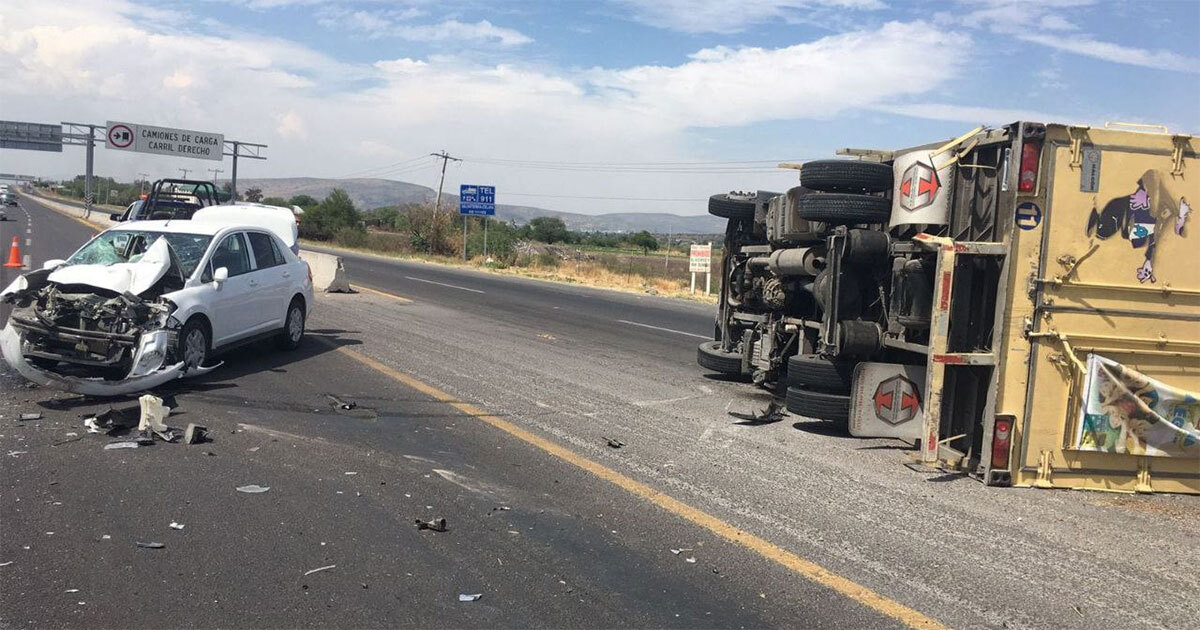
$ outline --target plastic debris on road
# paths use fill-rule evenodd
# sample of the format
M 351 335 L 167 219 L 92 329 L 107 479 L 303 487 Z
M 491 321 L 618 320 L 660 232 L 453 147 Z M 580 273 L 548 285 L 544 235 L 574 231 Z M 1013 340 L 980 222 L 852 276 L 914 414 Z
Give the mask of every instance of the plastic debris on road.
M 415 519 L 415 523 L 418 530 L 431 530 L 437 532 L 444 532 L 448 531 L 446 519 L 444 518 L 441 518 L 428 521 L 425 521 L 421 519 Z
M 607 444 L 610 448 L 618 449 L 626 445 L 623 441 L 613 438 L 607 438 L 601 437 L 606 440 Z
M 207 426 L 189 423 L 185 430 L 183 438 L 183 443 L 188 445 L 201 443 L 209 441 L 209 430 Z
M 458 598 L 459 602 L 471 602 L 476 601 L 482 598 L 481 592 L 476 594 L 460 594 Z
M 42 414 L 38 412 L 34 412 L 32 413 L 24 413 L 20 414 L 19 419 L 21 421 L 37 420 L 42 419 Z
M 755 413 L 746 413 L 734 411 L 729 411 L 728 414 L 733 417 L 743 420 L 734 424 L 750 426 L 775 423 L 783 419 L 783 409 L 781 405 L 775 401 L 771 401 L 761 412 Z
M 165 419 L 169 416 L 171 409 L 164 406 L 161 398 L 150 394 L 145 394 L 138 399 L 140 404 L 141 416 L 137 430 L 142 431 L 149 429 L 155 432 L 166 432 L 168 428 L 165 423 Z
M 165 548 L 165 544 L 158 542 L 146 542 L 138 541 L 135 545 L 139 548 L 156 549 L 160 549 Z
M 109 450 L 133 448 L 138 448 L 141 444 L 136 441 L 122 441 L 120 442 L 112 442 L 104 446 L 104 450 Z
M 16 561 L 8 561 L 6 562 L 0 563 L 0 567 L 2 567 L 10 565 L 14 563 Z
M 184 529 L 185 525 L 181 523 L 175 522 L 170 522 L 169 527 L 176 530 L 180 530 Z
M 332 569 L 336 567 L 336 565 L 329 565 L 309 570 L 304 573 L 304 577 L 315 573 Z
M 264 493 L 268 491 L 270 487 L 261 486 L 256 484 L 252 484 L 243 486 L 235 488 L 239 492 L 253 494 Z

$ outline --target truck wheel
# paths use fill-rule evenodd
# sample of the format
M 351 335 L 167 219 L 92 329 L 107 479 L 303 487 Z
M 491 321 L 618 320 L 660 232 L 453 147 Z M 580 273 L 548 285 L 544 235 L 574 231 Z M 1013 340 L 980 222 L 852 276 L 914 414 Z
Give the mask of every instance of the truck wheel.
M 801 166 L 800 177 L 803 186 L 810 189 L 827 192 L 872 193 L 888 190 L 892 187 L 893 181 L 892 168 L 884 163 L 842 160 L 818 160 L 805 163 Z
M 788 383 L 791 386 L 837 393 L 846 393 L 850 391 L 853 371 L 857 362 L 840 359 L 830 359 L 814 354 L 798 354 L 789 358 L 787 367 Z
M 869 224 L 886 223 L 890 215 L 891 202 L 887 198 L 865 195 L 830 193 L 803 195 L 795 200 L 799 216 L 804 219 L 834 224 Z
M 757 196 L 743 193 L 731 193 L 725 194 L 717 194 L 710 197 L 708 209 L 710 214 L 729 219 L 738 219 L 753 220 L 757 203 Z
M 843 356 L 859 356 L 872 354 L 880 349 L 882 332 L 879 324 L 858 320 L 848 320 L 839 323 L 839 354 Z
M 742 375 L 742 357 L 740 353 L 725 352 L 721 347 L 721 342 L 717 341 L 702 342 L 698 347 L 697 360 L 699 365 L 708 370 L 722 374 L 731 375 Z
M 850 403 L 850 396 L 846 394 L 839 394 L 819 392 L 793 386 L 787 389 L 785 397 L 785 406 L 788 411 L 801 416 L 823 420 L 831 421 L 844 426 L 848 423 Z
M 874 266 L 888 261 L 890 241 L 887 234 L 878 230 L 852 229 L 848 231 L 848 240 L 845 255 L 846 262 L 868 266 Z

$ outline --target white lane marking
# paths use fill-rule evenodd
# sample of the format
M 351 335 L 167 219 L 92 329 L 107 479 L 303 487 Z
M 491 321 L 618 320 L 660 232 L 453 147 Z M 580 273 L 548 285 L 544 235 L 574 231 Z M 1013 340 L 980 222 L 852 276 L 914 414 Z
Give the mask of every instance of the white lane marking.
M 31 238 L 27 238 L 25 244 L 26 247 L 30 247 L 31 245 Z
M 636 322 L 625 320 L 617 320 L 618 322 L 641 327 L 683 335 L 697 338 L 710 339 L 710 336 L 701 335 L 688 332 L 682 331 Z
M 482 294 L 486 292 L 481 290 L 450 284 L 424 279 L 409 276 L 405 276 L 407 279 L 451 288 Z

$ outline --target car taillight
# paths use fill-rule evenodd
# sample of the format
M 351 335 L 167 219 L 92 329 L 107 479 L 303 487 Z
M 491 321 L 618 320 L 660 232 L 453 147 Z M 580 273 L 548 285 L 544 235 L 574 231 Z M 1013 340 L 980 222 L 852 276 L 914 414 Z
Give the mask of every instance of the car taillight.
M 1011 444 L 1013 421 L 1011 418 L 997 418 L 994 425 L 993 434 L 991 468 L 1007 469 Z
M 1037 177 L 1040 155 L 1041 143 L 1026 140 L 1022 147 L 1018 186 L 1018 192 L 1033 192 L 1035 187 Z

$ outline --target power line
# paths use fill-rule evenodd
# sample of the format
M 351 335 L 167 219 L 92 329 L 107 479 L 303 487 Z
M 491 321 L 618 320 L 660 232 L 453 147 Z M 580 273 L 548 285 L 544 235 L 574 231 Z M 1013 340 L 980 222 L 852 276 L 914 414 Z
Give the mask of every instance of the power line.
M 504 158 L 497 158 L 464 156 L 463 159 L 468 161 L 497 162 L 531 164 L 566 165 L 591 166 L 658 166 L 679 165 L 683 166 L 692 165 L 726 165 L 749 164 L 777 164 L 781 162 L 796 161 L 792 159 L 748 160 L 713 161 L 678 161 L 656 162 L 586 162 L 531 160 L 523 160 Z
M 591 196 L 563 195 L 532 193 L 524 193 L 503 191 L 503 196 L 517 196 L 551 198 L 600 200 L 638 201 L 657 202 L 700 202 L 707 201 L 707 198 L 651 198 L 629 197 Z
M 389 164 L 353 171 L 347 174 L 339 176 L 338 179 L 342 179 L 354 177 L 362 177 L 371 172 L 382 170 L 386 170 L 392 168 L 426 159 L 428 155 L 423 155 L 403 160 Z

